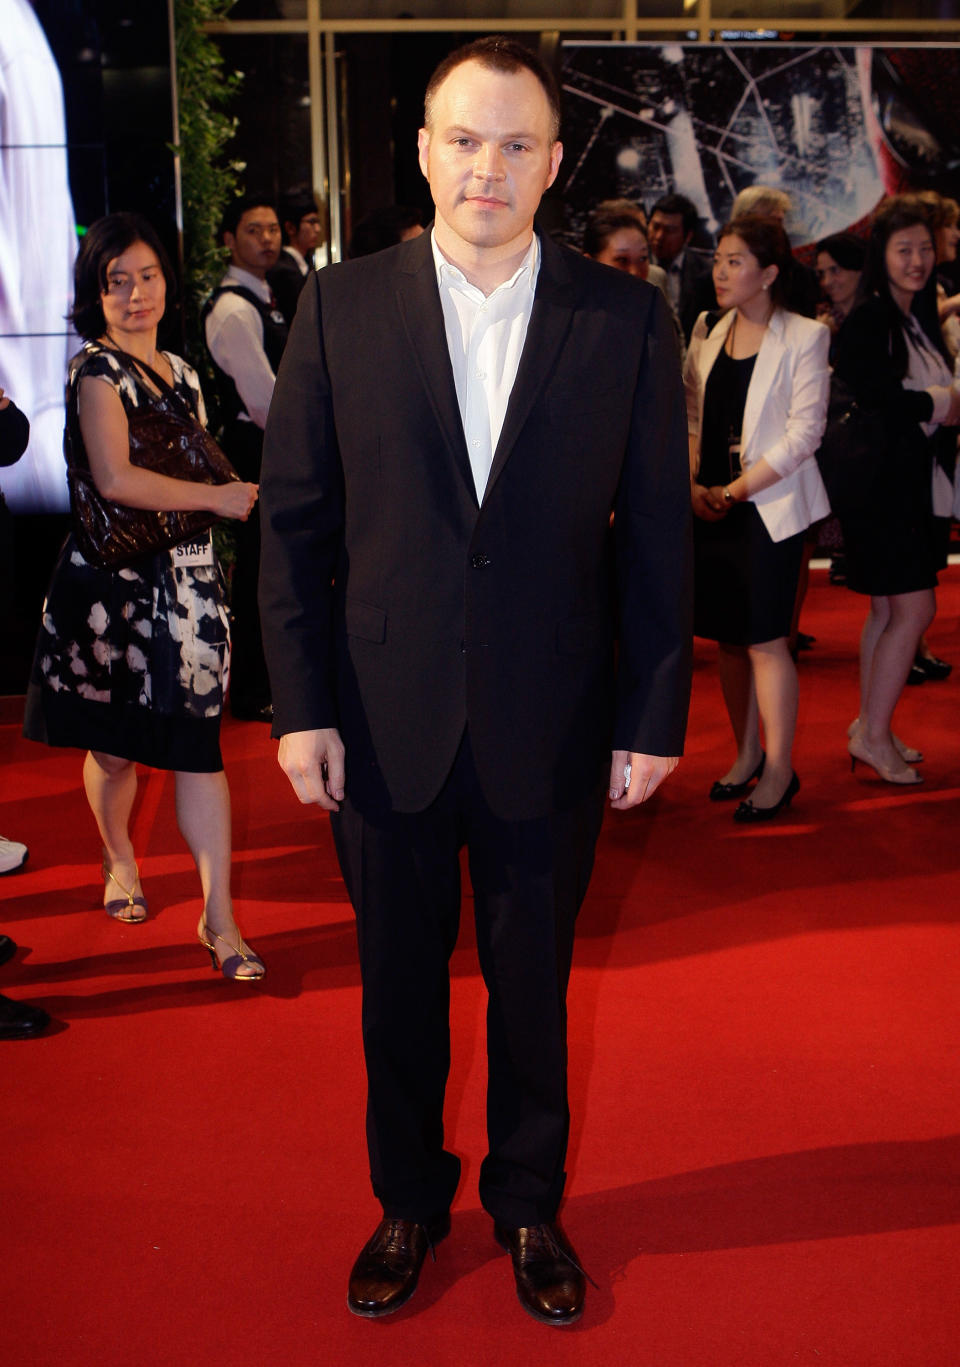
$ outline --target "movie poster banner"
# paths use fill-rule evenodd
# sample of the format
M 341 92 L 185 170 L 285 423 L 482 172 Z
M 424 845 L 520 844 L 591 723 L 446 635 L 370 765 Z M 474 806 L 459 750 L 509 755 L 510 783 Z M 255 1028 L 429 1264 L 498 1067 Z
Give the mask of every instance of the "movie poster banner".
M 564 155 L 559 181 L 565 207 L 565 240 L 579 248 L 586 216 L 599 201 L 622 196 L 638 202 L 648 210 L 661 195 L 678 190 L 696 203 L 702 227 L 694 244 L 708 251 L 739 190 L 755 184 L 773 185 L 789 193 L 794 207 L 786 225 L 799 255 L 829 233 L 865 226 L 875 206 L 887 194 L 909 189 L 934 189 L 955 199 L 960 193 L 960 122 L 956 117 L 955 94 L 960 88 L 960 45 L 881 47 L 760 43 L 666 44 L 583 43 L 563 47 Z

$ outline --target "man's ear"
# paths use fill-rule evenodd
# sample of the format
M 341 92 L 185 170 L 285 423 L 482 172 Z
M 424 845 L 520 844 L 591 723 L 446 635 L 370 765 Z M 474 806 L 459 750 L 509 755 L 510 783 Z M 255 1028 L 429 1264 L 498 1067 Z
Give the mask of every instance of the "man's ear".
M 563 155 L 563 147 L 561 141 L 556 141 L 551 145 L 548 174 L 545 188 L 549 188 L 555 181 Z
M 428 157 L 430 142 L 430 132 L 424 127 L 419 130 L 418 135 L 418 159 L 420 168 L 423 175 L 429 182 L 428 163 Z

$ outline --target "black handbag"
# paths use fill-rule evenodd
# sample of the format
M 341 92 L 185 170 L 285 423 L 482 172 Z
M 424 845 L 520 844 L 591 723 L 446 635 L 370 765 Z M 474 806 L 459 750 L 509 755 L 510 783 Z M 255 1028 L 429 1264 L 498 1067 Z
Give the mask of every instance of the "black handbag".
M 78 376 L 70 391 L 64 440 L 74 533 L 79 550 L 88 563 L 103 568 L 118 570 L 180 543 L 201 538 L 218 519 L 207 510 L 181 511 L 141 509 L 111 502 L 100 494 L 92 475 L 80 430 L 77 409 Z M 128 415 L 130 463 L 173 478 L 212 485 L 240 479 L 227 458 L 178 393 L 145 363 L 123 352 L 111 349 L 147 401 Z M 142 381 L 143 374 L 156 386 L 158 393 L 151 392 Z
M 882 473 L 891 437 L 884 415 L 880 411 L 862 406 L 846 382 L 832 374 L 826 428 L 816 457 L 833 512 L 837 514 L 863 506 L 876 479 Z

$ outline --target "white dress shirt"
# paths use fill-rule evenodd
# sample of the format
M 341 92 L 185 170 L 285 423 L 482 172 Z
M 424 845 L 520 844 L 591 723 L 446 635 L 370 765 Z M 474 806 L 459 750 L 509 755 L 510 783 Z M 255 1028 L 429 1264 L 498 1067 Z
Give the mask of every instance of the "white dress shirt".
M 263 327 L 260 314 L 250 302 L 230 290 L 220 295 L 207 317 L 205 327 L 206 342 L 214 361 L 234 382 L 246 412 L 239 415 L 242 421 L 247 417 L 259 427 L 265 426 L 276 377 L 263 348 Z M 240 285 L 254 293 L 269 305 L 273 298 L 269 284 L 242 268 L 230 265 L 220 285 Z
M 934 410 L 931 421 L 919 424 L 927 437 L 932 436 L 947 413 L 951 396 L 950 390 L 952 375 L 943 357 L 926 335 L 915 316 L 907 315 L 904 320 L 904 334 L 907 345 L 908 369 L 903 381 L 903 388 L 913 390 L 925 389 L 933 399 Z M 954 495 L 954 484 L 938 461 L 934 460 L 932 468 L 932 511 L 936 517 L 950 517 L 953 511 Z
M 432 233 L 432 245 L 449 352 L 463 428 L 478 500 L 482 501 L 510 396 L 514 385 L 530 319 L 540 264 L 539 240 L 535 234 L 520 266 L 511 278 L 487 296 L 467 280 L 460 270 L 443 256 Z
M 300 272 L 301 276 L 306 277 L 310 268 L 306 259 L 298 248 L 290 244 L 286 244 L 283 249 L 295 262 Z

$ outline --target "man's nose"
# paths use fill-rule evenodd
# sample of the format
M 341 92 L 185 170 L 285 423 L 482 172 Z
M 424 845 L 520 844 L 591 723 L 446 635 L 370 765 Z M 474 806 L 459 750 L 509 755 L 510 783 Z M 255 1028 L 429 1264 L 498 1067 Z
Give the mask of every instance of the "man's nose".
M 483 180 L 496 180 L 502 178 L 502 162 L 499 148 L 484 144 L 479 148 L 474 161 L 473 171 L 476 179 Z

